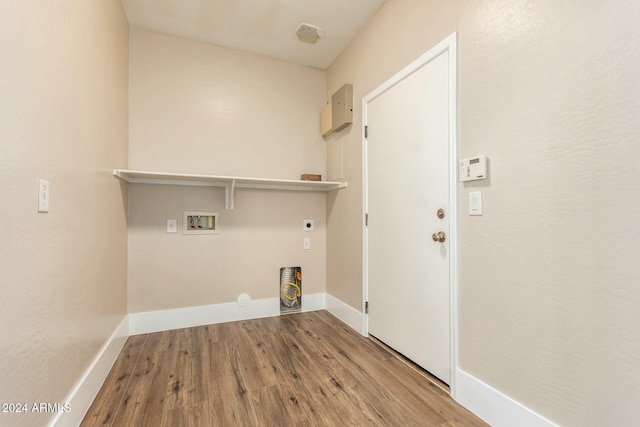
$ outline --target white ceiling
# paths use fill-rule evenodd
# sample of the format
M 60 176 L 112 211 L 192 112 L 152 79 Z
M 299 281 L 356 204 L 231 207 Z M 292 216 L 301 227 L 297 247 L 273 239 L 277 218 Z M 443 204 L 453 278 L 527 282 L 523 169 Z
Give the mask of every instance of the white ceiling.
M 279 59 L 322 69 L 328 68 L 338 55 L 361 30 L 386 0 L 122 0 L 130 24 L 134 26 L 244 51 L 256 53 Z M 295 38 L 295 29 L 303 22 L 325 28 L 327 34 L 315 44 L 305 44 Z

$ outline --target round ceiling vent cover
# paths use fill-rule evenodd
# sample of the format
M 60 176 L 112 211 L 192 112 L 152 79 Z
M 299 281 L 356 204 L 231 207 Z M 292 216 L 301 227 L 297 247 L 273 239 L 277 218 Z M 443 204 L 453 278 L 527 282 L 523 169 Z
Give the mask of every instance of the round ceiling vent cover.
M 297 28 L 295 33 L 298 40 L 305 43 L 312 44 L 316 43 L 325 33 L 324 29 L 314 25 L 305 23 L 301 23 Z

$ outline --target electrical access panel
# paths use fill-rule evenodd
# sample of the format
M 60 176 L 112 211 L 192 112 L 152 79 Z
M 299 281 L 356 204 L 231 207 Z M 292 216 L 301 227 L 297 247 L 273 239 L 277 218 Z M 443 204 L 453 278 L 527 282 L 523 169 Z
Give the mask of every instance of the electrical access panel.
M 353 122 L 353 86 L 350 84 L 345 84 L 333 94 L 331 99 L 332 131 L 337 131 L 341 130 Z
M 459 181 L 463 182 L 467 181 L 480 180 L 487 178 L 486 165 L 486 155 L 480 155 L 478 156 L 469 158 L 461 159 L 459 162 Z
M 345 84 L 332 95 L 330 103 L 323 107 L 321 114 L 321 132 L 322 136 L 327 136 L 333 132 L 338 131 L 353 123 L 353 86 L 350 84 Z

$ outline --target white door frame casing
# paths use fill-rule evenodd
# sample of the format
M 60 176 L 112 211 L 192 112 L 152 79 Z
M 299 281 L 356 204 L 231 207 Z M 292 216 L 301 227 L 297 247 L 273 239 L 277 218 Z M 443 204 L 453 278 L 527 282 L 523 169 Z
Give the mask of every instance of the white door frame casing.
M 413 73 L 444 53 L 449 52 L 449 86 L 448 90 L 449 112 L 449 192 L 450 204 L 449 208 L 450 222 L 449 234 L 448 238 L 450 251 L 449 256 L 450 324 L 451 373 L 450 384 L 451 395 L 456 398 L 456 374 L 458 370 L 458 320 L 457 275 L 457 218 L 458 214 L 457 155 L 457 33 L 453 33 L 367 95 L 362 99 L 362 129 L 363 211 L 363 294 L 362 311 L 363 315 L 362 335 L 368 335 L 368 319 L 365 306 L 368 300 L 368 231 L 366 226 L 368 207 L 368 190 L 367 139 L 365 135 L 365 128 L 367 124 L 367 110 L 368 104 Z

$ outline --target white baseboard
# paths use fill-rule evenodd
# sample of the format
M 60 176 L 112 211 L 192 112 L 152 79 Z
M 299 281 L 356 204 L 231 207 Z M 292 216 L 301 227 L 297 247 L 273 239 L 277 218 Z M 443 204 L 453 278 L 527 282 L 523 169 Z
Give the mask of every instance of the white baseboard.
M 50 425 L 52 427 L 75 427 L 79 425 L 87 412 L 121 351 L 129 335 L 129 324 L 128 319 L 126 315 L 120 324 L 105 343 L 96 357 L 72 390 L 68 396 L 64 403 L 69 403 L 70 412 L 58 412 L 53 419 Z
M 322 310 L 326 309 L 326 293 L 315 293 L 317 294 L 303 295 L 302 298 L 302 311 L 305 312 Z
M 513 426 L 524 427 L 557 427 L 557 425 L 538 414 L 473 376 L 458 368 L 456 376 L 455 400 L 479 417 L 494 427 L 509 427 Z
M 129 314 L 129 329 L 131 335 L 135 335 L 212 324 L 276 316 L 280 315 L 279 298 L 275 297 L 263 299 L 253 300 L 246 307 L 242 307 L 235 302 L 156 311 Z M 303 295 L 302 304 L 302 311 L 312 311 L 325 309 L 325 293 Z
M 362 335 L 367 336 L 368 335 L 365 327 L 365 318 L 364 314 L 338 299 L 329 294 L 326 294 L 326 308 L 329 312 Z

